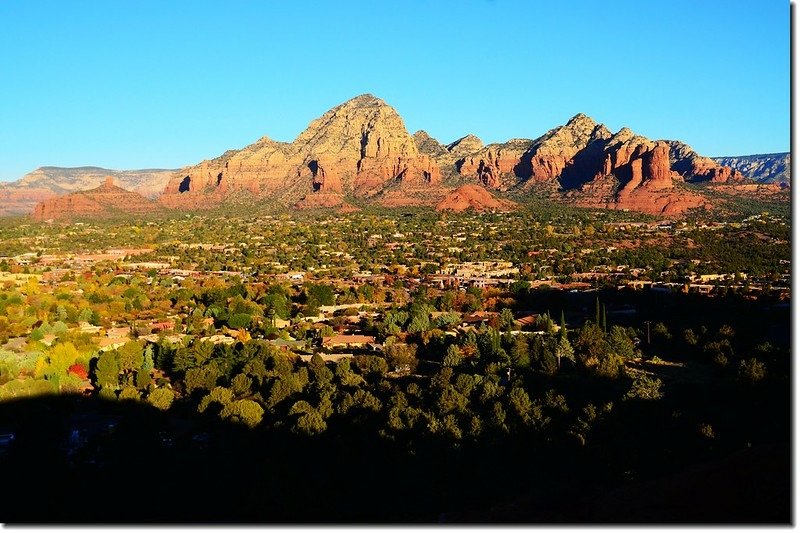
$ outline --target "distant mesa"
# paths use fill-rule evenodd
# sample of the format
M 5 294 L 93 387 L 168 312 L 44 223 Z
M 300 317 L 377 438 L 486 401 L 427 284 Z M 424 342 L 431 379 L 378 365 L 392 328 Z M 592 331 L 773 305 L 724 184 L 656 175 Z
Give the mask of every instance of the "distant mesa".
M 689 209 L 713 207 L 704 186 L 731 186 L 730 190 L 747 190 L 748 177 L 758 176 L 788 184 L 788 160 L 728 158 L 717 161 L 700 155 L 684 143 L 674 140 L 650 140 L 624 127 L 615 133 L 582 112 L 538 137 L 515 139 L 486 145 L 476 136 L 469 134 L 445 145 L 422 130 L 410 135 L 397 111 L 379 98 L 366 93 L 342 103 L 316 119 L 292 142 L 277 142 L 265 136 L 250 145 L 175 171 L 124 171 L 113 175 L 117 184 L 144 193 L 161 182 L 160 205 L 176 209 L 208 209 L 241 197 L 302 209 L 354 210 L 356 205 L 400 206 L 477 203 L 487 199 L 490 190 L 520 196 L 543 193 L 554 199 L 580 206 L 632 210 L 664 216 L 680 216 Z M 0 190 L 0 205 L 40 201 L 51 195 L 91 188 L 80 183 L 97 187 L 104 179 L 86 171 L 45 167 Z M 464 185 L 475 185 L 478 189 L 460 189 Z
M 47 199 L 37 204 L 34 210 L 33 217 L 36 221 L 59 220 L 69 220 L 87 218 L 104 218 L 115 215 L 124 214 L 133 214 L 138 215 L 153 212 L 159 210 L 159 205 L 137 193 L 125 190 L 115 185 L 113 176 L 107 176 L 101 185 L 91 190 L 72 193 L 64 196 Z
M 0 185 L 0 216 L 31 214 L 38 203 L 45 200 L 73 192 L 95 188 L 102 184 L 106 176 L 113 176 L 116 184 L 124 188 L 138 193 L 151 199 L 159 196 L 176 170 L 166 169 L 114 170 L 97 167 L 78 167 L 70 168 L 46 166 L 37 169 L 27 174 L 17 181 Z
M 787 186 L 791 184 L 791 153 L 776 153 L 774 154 L 761 154 L 744 156 L 718 157 L 712 158 L 717 165 L 728 166 L 740 172 L 749 179 L 761 183 L 768 184 L 772 183 Z

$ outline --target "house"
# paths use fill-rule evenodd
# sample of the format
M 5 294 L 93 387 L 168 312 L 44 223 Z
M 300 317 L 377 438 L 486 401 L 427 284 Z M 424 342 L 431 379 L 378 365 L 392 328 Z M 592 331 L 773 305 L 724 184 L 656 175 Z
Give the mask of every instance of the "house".
M 55 341 L 56 341 L 57 337 L 56 335 L 52 334 L 46 334 L 48 335 L 44 335 L 40 342 L 41 342 L 47 346 L 52 346 Z
M 211 336 L 203 337 L 200 340 L 204 342 L 210 342 L 214 344 L 223 344 L 230 345 L 236 343 L 236 339 L 228 336 L 219 334 L 216 334 Z
M 78 323 L 78 330 L 82 333 L 96 334 L 100 332 L 101 327 L 92 325 L 87 322 L 83 321 Z
M 539 315 L 535 314 L 531 314 L 529 315 L 523 316 L 519 318 L 514 320 L 515 325 L 523 328 L 528 327 L 534 327 L 536 324 Z
M 106 337 L 128 337 L 131 332 L 131 328 L 127 326 L 122 327 L 111 327 L 106 330 Z
M 170 321 L 154 321 L 149 324 L 150 331 L 158 332 L 172 330 L 174 330 L 175 326 L 174 322 Z
M 286 320 L 279 318 L 274 318 L 274 327 L 278 328 L 279 329 L 284 329 L 290 326 L 291 324 L 290 320 Z
M 102 337 L 96 339 L 99 351 L 107 351 L 117 349 L 123 346 L 130 340 L 126 337 Z
M 322 358 L 324 362 L 337 362 L 343 359 L 351 359 L 355 356 L 351 353 L 342 353 L 330 354 L 320 353 L 316 355 L 318 355 Z M 307 363 L 309 362 L 314 355 L 306 354 L 297 354 L 298 358 Z
M 375 343 L 375 339 L 373 336 L 361 335 L 336 335 L 328 337 L 323 337 L 322 344 L 324 348 L 332 349 L 341 348 L 365 348 L 370 344 Z
M 461 323 L 462 327 L 465 327 L 471 325 L 476 325 L 485 324 L 491 317 L 495 316 L 499 316 L 499 314 L 495 312 L 483 311 L 478 311 L 473 313 L 469 314 L 463 316 Z
M 267 341 L 268 343 L 285 351 L 296 350 L 300 350 L 305 349 L 306 345 L 306 341 L 302 341 L 291 339 L 290 340 L 279 338 Z

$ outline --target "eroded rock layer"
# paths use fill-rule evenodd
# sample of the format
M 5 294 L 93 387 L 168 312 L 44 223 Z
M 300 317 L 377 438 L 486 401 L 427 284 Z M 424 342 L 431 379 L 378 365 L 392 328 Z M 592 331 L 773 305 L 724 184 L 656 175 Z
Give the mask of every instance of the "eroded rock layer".
M 211 202 L 223 198 L 231 190 L 246 190 L 256 194 L 298 199 L 317 194 L 350 194 L 361 197 L 369 197 L 378 193 L 385 187 L 398 184 L 407 189 L 430 187 L 439 183 L 441 175 L 439 166 L 427 155 L 421 153 L 414 138 L 408 133 L 399 114 L 383 101 L 371 95 L 362 95 L 335 107 L 314 121 L 291 143 L 276 142 L 266 137 L 241 150 L 227 152 L 219 157 L 182 170 L 167 186 L 162 201 L 170 206 L 181 202 L 174 197 L 186 194 L 189 198 L 201 192 Z M 310 199 L 298 205 L 321 203 Z
M 113 184 L 113 177 L 109 176 L 102 185 L 94 189 L 72 193 L 67 195 L 45 200 L 36 205 L 33 215 L 34 219 L 40 221 L 85 218 L 100 218 L 120 214 L 133 214 L 138 215 L 155 211 L 159 209 L 158 204 L 136 193 L 121 188 Z
M 264 137 L 249 146 L 185 168 L 173 175 L 160 198 L 161 204 L 178 209 L 199 209 L 213 207 L 228 199 L 245 198 L 299 208 L 350 209 L 365 202 L 385 206 L 436 205 L 448 197 L 449 201 L 470 204 L 470 199 L 484 189 L 460 190 L 453 199 L 447 195 L 463 184 L 474 184 L 487 189 L 525 194 L 531 190 L 546 191 L 575 204 L 675 215 L 710 203 L 701 193 L 687 189 L 685 183 L 735 184 L 744 180 L 741 173 L 702 156 L 680 141 L 653 141 L 624 128 L 615 133 L 582 113 L 535 139 L 518 139 L 486 145 L 474 135 L 467 135 L 449 144 L 442 144 L 422 130 L 410 136 L 400 115 L 391 106 L 371 95 L 362 95 L 335 107 L 312 122 L 294 141 L 287 143 Z

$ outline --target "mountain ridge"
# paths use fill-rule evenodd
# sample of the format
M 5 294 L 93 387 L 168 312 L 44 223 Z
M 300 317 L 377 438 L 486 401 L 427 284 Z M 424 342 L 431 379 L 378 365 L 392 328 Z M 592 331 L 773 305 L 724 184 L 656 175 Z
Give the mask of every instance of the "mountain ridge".
M 710 158 L 719 164 L 732 167 L 741 172 L 749 178 L 760 183 L 773 183 L 789 185 L 791 181 L 791 152 L 776 152 L 774 153 L 745 155 L 737 156 L 723 156 Z
M 72 192 L 66 195 L 47 199 L 37 204 L 33 213 L 33 219 L 39 221 L 73 219 L 87 217 L 105 218 L 115 213 L 136 214 L 150 213 L 160 209 L 160 205 L 135 192 L 129 191 L 114 184 L 114 176 L 107 176 L 98 187 L 88 190 Z
M 316 118 L 291 142 L 279 142 L 265 136 L 240 149 L 234 149 L 173 172 L 158 199 L 163 206 L 177 209 L 214 207 L 239 193 L 297 208 L 323 208 L 352 209 L 348 198 L 384 206 L 417 205 L 434 206 L 461 185 L 478 185 L 488 190 L 525 195 L 542 189 L 566 202 L 589 207 L 635 210 L 657 215 L 678 216 L 692 208 L 710 208 L 713 204 L 700 190 L 683 187 L 684 183 L 719 185 L 741 184 L 748 181 L 740 171 L 698 154 L 689 145 L 677 140 L 651 140 L 624 127 L 615 133 L 582 112 L 533 139 L 521 138 L 486 145 L 475 135 L 467 134 L 446 145 L 420 130 L 410 135 L 400 114 L 382 99 L 365 93 L 337 105 Z
M 42 166 L 11 182 L 0 183 L 0 215 L 22 215 L 32 213 L 36 205 L 41 201 L 83 190 L 88 190 L 101 185 L 106 176 L 112 175 L 124 188 L 140 193 L 145 197 L 154 198 L 160 195 L 176 169 L 157 169 L 117 170 L 94 166 L 66 167 Z

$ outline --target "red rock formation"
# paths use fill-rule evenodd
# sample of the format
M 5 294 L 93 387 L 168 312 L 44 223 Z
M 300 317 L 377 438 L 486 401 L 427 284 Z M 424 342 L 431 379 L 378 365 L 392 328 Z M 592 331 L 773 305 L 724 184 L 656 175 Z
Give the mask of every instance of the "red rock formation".
M 672 168 L 682 176 L 685 181 L 690 182 L 737 183 L 741 182 L 746 178 L 740 172 L 729 167 L 719 165 L 712 159 L 700 156 L 690 147 L 684 143 L 677 141 L 669 141 L 671 164 Z
M 112 177 L 108 177 L 102 185 L 94 189 L 72 193 L 68 195 L 49 199 L 37 204 L 33 215 L 35 220 L 56 220 L 82 218 L 103 217 L 121 213 L 130 214 L 140 214 L 152 212 L 158 209 L 157 204 L 136 193 L 131 192 L 114 185 Z
M 4 187 L 0 189 L 0 216 L 26 215 L 33 212 L 37 204 L 51 198 L 57 197 L 58 194 L 48 189 L 34 188 L 36 189 Z
M 634 134 L 626 127 L 608 140 L 600 170 L 591 181 L 580 188 L 573 196 L 578 204 L 584 206 L 637 211 L 664 216 L 677 216 L 689 209 L 707 206 L 709 201 L 701 195 L 690 191 L 676 189 L 675 182 L 681 180 L 680 175 L 671 170 L 669 155 L 670 145 L 663 141 L 654 142 Z
M 115 179 L 125 188 L 148 197 L 154 197 L 161 194 L 167 182 L 174 171 L 157 169 L 133 170 L 112 170 L 95 167 L 80 167 L 68 168 L 47 166 L 38 168 L 14 182 L 0 184 L 0 216 L 32 214 L 37 204 L 48 199 L 83 190 L 87 190 L 100 186 L 106 176 L 113 173 Z
M 372 95 L 362 95 L 335 107 L 317 119 L 290 144 L 264 138 L 241 150 L 230 151 L 215 159 L 184 169 L 171 180 L 161 200 L 165 205 L 197 208 L 213 206 L 239 191 L 302 208 L 320 206 L 335 207 L 346 204 L 345 198 L 352 195 L 386 206 L 430 205 L 447 193 L 443 183 L 458 177 L 497 190 L 533 187 L 571 191 L 570 198 L 588 205 L 673 213 L 707 204 L 707 199 L 674 185 L 683 181 L 737 182 L 742 175 L 699 156 L 683 143 L 648 140 L 624 128 L 614 135 L 603 125 L 580 113 L 563 125 L 551 130 L 535 140 L 521 139 L 485 146 L 476 136 L 468 135 L 445 147 L 421 130 L 411 137 L 396 111 Z
M 437 211 L 447 211 L 462 212 L 468 210 L 474 210 L 479 212 L 494 211 L 508 211 L 512 210 L 516 207 L 515 203 L 509 201 L 496 198 L 484 188 L 476 185 L 464 185 L 453 191 L 438 203 L 436 207 Z
M 523 156 L 531 146 L 532 141 L 527 139 L 514 139 L 502 144 L 490 144 L 480 150 L 476 153 L 458 160 L 456 166 L 458 173 L 463 176 L 473 178 L 486 187 L 497 189 L 506 188 L 502 178 L 507 175 L 515 175 Z
M 559 178 L 564 170 L 573 163 L 576 155 L 587 148 L 593 142 L 607 139 L 612 136 L 605 126 L 597 123 L 589 117 L 583 114 L 578 114 L 571 118 L 565 125 L 553 129 L 535 141 L 526 157 L 530 165 L 530 175 L 533 182 L 551 181 Z
M 375 195 L 385 187 L 399 185 L 412 190 L 437 184 L 441 178 L 440 167 L 428 156 L 419 152 L 415 139 L 408 134 L 402 120 L 395 110 L 373 95 L 361 95 L 332 109 L 316 120 L 291 143 L 280 143 L 264 138 L 242 150 L 227 152 L 218 158 L 183 170 L 165 188 L 164 203 L 171 204 L 175 195 L 202 192 L 213 202 L 223 199 L 230 191 L 244 189 L 254 193 L 273 197 L 276 193 L 297 198 L 310 194 L 343 193 L 365 196 Z
M 655 147 L 643 155 L 644 173 L 643 177 L 649 180 L 653 188 L 671 188 L 673 185 L 673 175 L 670 169 L 669 154 L 669 146 L 663 142 L 657 142 Z

